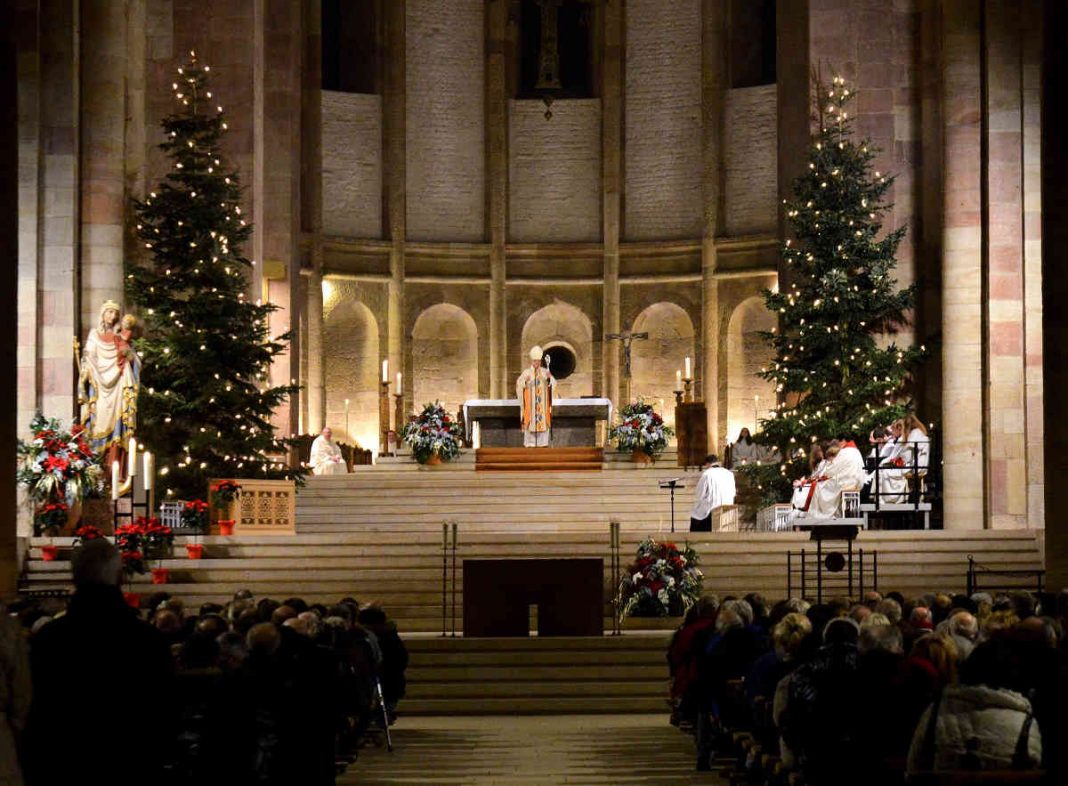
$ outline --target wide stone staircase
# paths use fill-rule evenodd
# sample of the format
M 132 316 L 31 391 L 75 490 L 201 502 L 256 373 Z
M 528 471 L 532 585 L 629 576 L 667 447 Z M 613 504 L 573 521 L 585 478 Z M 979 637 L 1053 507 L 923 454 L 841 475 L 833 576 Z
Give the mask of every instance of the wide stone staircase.
M 660 631 L 630 632 L 600 639 L 467 640 L 442 636 L 444 610 L 446 633 L 463 631 L 463 560 L 483 558 L 596 557 L 605 559 L 605 630 L 612 630 L 612 598 L 618 577 L 611 575 L 609 521 L 621 522 L 621 559 L 624 570 L 643 537 L 672 538 L 670 500 L 657 481 L 682 475 L 688 485 L 676 498 L 676 541 L 687 541 L 699 551 L 706 590 L 724 595 L 757 591 L 773 599 L 786 596 L 788 553 L 814 549 L 807 533 L 688 533 L 688 511 L 696 474 L 660 464 L 644 469 L 606 457 L 603 472 L 475 472 L 473 460 L 430 470 L 407 465 L 382 465 L 342 477 L 312 478 L 298 496 L 296 536 L 204 536 L 205 559 L 186 560 L 180 537 L 173 558 L 162 561 L 170 571 L 170 584 L 155 588 L 145 576 L 135 578 L 132 589 L 146 594 L 160 588 L 183 598 L 193 610 L 205 601 L 226 602 L 239 589 L 250 589 L 256 596 L 330 602 L 347 596 L 383 605 L 409 639 L 412 655 L 408 712 L 590 712 L 639 707 L 650 711 L 663 708 L 665 669 L 663 657 L 670 621 Z M 968 555 L 989 569 L 1036 569 L 1041 567 L 1040 535 L 1033 531 L 865 531 L 853 546 L 865 550 L 865 589 L 875 583 L 870 567 L 877 552 L 879 589 L 913 594 L 931 590 L 959 592 L 965 588 Z M 32 539 L 21 589 L 62 591 L 69 588 L 69 539 L 52 539 L 61 549 L 60 561 L 43 562 L 40 549 L 48 540 Z M 815 577 L 809 574 L 806 593 L 815 595 Z M 843 592 L 828 581 L 826 595 Z M 452 522 L 456 522 L 456 549 L 452 551 Z M 1033 586 L 1030 580 L 1019 578 L 1016 585 Z M 800 592 L 796 574 L 792 592 Z

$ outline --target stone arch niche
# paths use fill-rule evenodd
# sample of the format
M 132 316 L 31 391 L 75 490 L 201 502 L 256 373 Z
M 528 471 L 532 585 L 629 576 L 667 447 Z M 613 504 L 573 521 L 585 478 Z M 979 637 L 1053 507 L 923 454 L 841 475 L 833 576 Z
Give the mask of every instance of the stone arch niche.
M 412 399 L 414 411 L 420 412 L 424 404 L 437 400 L 451 413 L 455 414 L 465 400 L 478 397 L 478 337 L 476 322 L 465 310 L 455 305 L 442 303 L 426 308 L 415 321 L 412 332 L 410 350 L 412 354 Z
M 649 339 L 632 342 L 632 373 L 631 394 L 632 400 L 640 397 L 653 404 L 664 416 L 667 423 L 673 426 L 675 418 L 674 390 L 676 370 L 684 370 L 684 359 L 690 357 L 692 363 L 696 363 L 695 348 L 695 333 L 692 321 L 686 311 L 675 303 L 661 302 L 650 305 L 633 321 L 632 332 L 649 332 Z M 623 372 L 621 359 L 621 382 Z
M 727 405 L 726 440 L 732 442 L 736 440 L 741 428 L 746 427 L 755 432 L 756 418 L 765 418 L 777 402 L 773 384 L 758 376 L 761 369 L 773 361 L 774 351 L 759 335 L 760 331 L 770 330 L 778 324 L 773 314 L 766 309 L 762 296 L 752 296 L 740 303 L 733 311 L 728 325 L 726 346 L 727 362 Z
M 575 371 L 566 379 L 558 382 L 555 394 L 557 398 L 575 398 L 593 393 L 592 355 L 593 345 L 592 323 L 588 316 L 575 306 L 558 300 L 532 313 L 523 327 L 517 369 L 525 368 L 529 364 L 528 353 L 532 346 L 539 345 L 543 347 L 564 346 L 575 355 Z M 514 395 L 514 385 L 507 393 L 510 398 Z
M 335 439 L 377 451 L 379 443 L 378 375 L 380 350 L 378 325 L 371 310 L 359 300 L 345 299 L 339 301 L 325 313 L 323 332 L 323 348 L 326 397 L 326 424 L 332 428 Z M 345 400 L 349 400 L 347 418 Z

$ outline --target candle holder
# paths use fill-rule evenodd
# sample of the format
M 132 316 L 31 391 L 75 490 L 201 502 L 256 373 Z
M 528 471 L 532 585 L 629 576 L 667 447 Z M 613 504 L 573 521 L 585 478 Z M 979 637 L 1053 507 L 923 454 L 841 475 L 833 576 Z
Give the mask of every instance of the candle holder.
M 404 398 L 403 393 L 393 393 L 395 401 L 394 410 L 394 418 L 398 451 L 404 422 L 405 422 L 403 400 Z
M 388 380 L 380 383 L 379 411 L 380 425 L 380 444 L 379 455 L 389 455 L 388 437 L 390 429 L 389 393 L 391 384 Z
M 680 390 L 673 391 L 675 398 L 675 403 L 677 407 L 683 403 L 683 399 L 684 391 Z
M 686 403 L 693 403 L 695 399 L 694 396 L 694 377 L 683 378 L 684 386 L 684 399 Z

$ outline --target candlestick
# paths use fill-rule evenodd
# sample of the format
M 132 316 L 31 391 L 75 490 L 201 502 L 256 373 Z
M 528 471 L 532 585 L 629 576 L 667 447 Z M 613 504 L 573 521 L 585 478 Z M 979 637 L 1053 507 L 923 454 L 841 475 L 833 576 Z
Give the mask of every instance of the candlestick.
M 683 402 L 683 391 L 682 389 L 674 391 L 676 407 L 677 406 L 681 405 Z
M 137 468 L 137 442 L 135 436 L 131 435 L 128 441 L 128 476 L 132 477 L 136 476 Z
M 151 452 L 145 451 L 143 455 L 143 467 L 144 473 L 143 484 L 146 491 L 151 491 L 153 486 L 154 464 L 154 457 Z
M 382 382 L 387 385 L 389 381 L 389 372 L 388 359 L 384 359 L 382 362 Z
M 120 478 L 120 465 L 118 460 L 113 460 L 112 465 L 111 500 L 116 501 L 119 499 Z
M 690 356 L 685 358 L 684 367 L 685 369 L 684 378 L 688 379 L 692 378 L 691 371 L 691 360 Z
M 395 395 L 399 396 L 403 395 L 402 374 L 401 372 L 397 372 L 396 377 L 396 390 Z
M 674 390 L 677 392 L 683 390 L 682 377 L 682 371 L 677 369 L 676 374 L 675 386 Z

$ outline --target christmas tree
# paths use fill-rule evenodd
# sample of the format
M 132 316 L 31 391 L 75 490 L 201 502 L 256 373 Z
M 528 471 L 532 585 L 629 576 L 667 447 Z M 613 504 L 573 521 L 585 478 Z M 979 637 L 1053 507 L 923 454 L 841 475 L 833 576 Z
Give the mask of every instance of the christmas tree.
M 143 365 L 139 406 L 139 438 L 157 457 L 159 489 L 172 497 L 193 498 L 206 496 L 209 477 L 299 478 L 301 473 L 288 468 L 282 455 L 294 442 L 275 437 L 270 421 L 271 413 L 298 389 L 292 385 L 270 385 L 269 372 L 274 358 L 288 349 L 289 333 L 270 338 L 267 318 L 277 307 L 250 297 L 249 275 L 253 263 L 242 255 L 241 247 L 253 229 L 244 219 L 240 205 L 242 191 L 237 173 L 225 163 L 219 143 L 228 126 L 222 109 L 213 98 L 208 82 L 210 67 L 199 65 L 193 52 L 190 61 L 178 68 L 173 88 L 178 111 L 161 121 L 166 140 L 160 146 L 170 159 L 173 168 L 144 201 L 135 201 L 136 231 L 146 251 L 146 261 L 128 263 L 126 273 L 127 294 L 143 320 L 143 334 L 134 340 Z
M 774 384 L 779 402 L 771 417 L 762 421 L 759 441 L 779 447 L 785 462 L 774 466 L 748 470 L 768 500 L 782 501 L 789 498 L 789 480 L 808 473 L 807 451 L 812 442 L 847 435 L 863 439 L 875 427 L 886 426 L 907 413 L 911 406 L 909 392 L 913 374 L 926 352 L 925 346 L 899 347 L 892 338 L 907 322 L 914 300 L 914 287 L 900 289 L 894 277 L 896 251 L 905 233 L 904 227 L 882 234 L 882 217 L 892 206 L 883 201 L 894 178 L 873 168 L 877 151 L 868 140 L 854 141 L 848 110 L 853 94 L 837 75 L 829 86 L 815 82 L 818 132 L 814 133 L 806 172 L 793 183 L 793 200 L 783 200 L 792 236 L 781 249 L 784 268 L 779 291 L 765 291 L 766 307 L 778 316 L 778 327 L 762 336 L 774 348 L 774 360 L 760 375 Z

